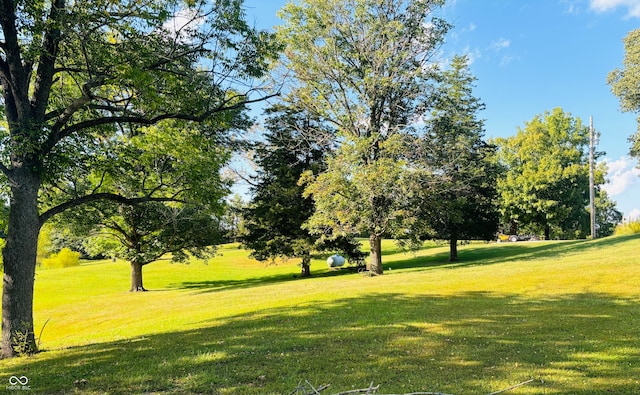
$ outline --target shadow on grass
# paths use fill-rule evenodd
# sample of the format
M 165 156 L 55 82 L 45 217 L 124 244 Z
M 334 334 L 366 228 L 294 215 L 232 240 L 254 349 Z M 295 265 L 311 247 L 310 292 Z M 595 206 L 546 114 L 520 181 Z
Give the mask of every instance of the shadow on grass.
M 449 262 L 449 251 L 436 253 L 424 256 L 414 256 L 410 253 L 406 254 L 407 258 L 386 263 L 383 259 L 383 266 L 394 270 L 417 269 L 417 270 L 438 267 L 445 267 L 454 268 L 463 266 L 486 265 L 496 264 L 509 261 L 524 261 L 564 256 L 573 254 L 586 253 L 592 250 L 609 247 L 632 240 L 640 239 L 640 235 L 611 237 L 589 241 L 585 240 L 580 240 L 553 242 L 525 242 L 496 244 L 489 246 L 467 245 L 459 249 L 459 261 Z M 304 279 L 299 278 L 298 273 L 291 273 L 267 276 L 263 276 L 239 280 L 211 280 L 195 281 L 172 284 L 172 288 L 195 290 L 199 290 L 203 292 L 216 292 L 234 288 L 247 288 L 295 280 L 299 281 Z M 328 270 L 319 264 L 313 264 L 312 269 L 313 277 L 328 277 L 353 274 L 358 272 L 345 267 L 337 270 Z M 426 246 L 421 252 L 428 251 L 437 247 L 435 244 Z M 399 253 L 403 250 L 397 249 L 394 253 Z
M 610 247 L 633 240 L 640 240 L 640 234 L 634 235 L 610 237 L 594 240 L 579 240 L 548 242 L 524 242 L 496 244 L 489 246 L 472 245 L 459 247 L 459 261 L 449 262 L 449 251 L 426 256 L 417 256 L 393 262 L 388 265 L 394 269 L 410 269 L 447 266 L 452 268 L 461 266 L 486 265 L 501 263 L 509 261 L 526 261 L 538 259 L 555 258 L 576 254 L 585 254 L 598 249 Z
M 523 392 L 513 391 L 509 393 L 544 393 L 564 395 L 630 394 L 640 393 L 640 318 L 638 301 L 615 299 L 603 294 L 581 294 L 552 299 L 537 300 L 487 293 L 469 293 L 451 297 L 408 297 L 398 294 L 381 294 L 335 302 L 301 305 L 294 309 L 272 309 L 206 323 L 206 327 L 189 331 L 150 335 L 142 338 L 71 348 L 0 364 L 0 377 L 6 384 L 11 376 L 28 376 L 31 393 L 129 394 L 134 393 L 174 394 L 290 394 L 302 380 L 317 385 L 329 382 L 331 393 L 380 384 L 380 393 L 405 393 L 417 391 L 437 391 L 452 394 L 486 394 L 532 378 L 540 379 Z
M 174 284 L 170 287 L 174 288 L 192 290 L 200 290 L 210 292 L 217 292 L 235 288 L 247 288 L 289 281 L 297 279 L 299 276 L 292 274 L 276 274 L 278 275 L 263 276 L 237 280 L 214 280 L 192 281 L 185 282 Z

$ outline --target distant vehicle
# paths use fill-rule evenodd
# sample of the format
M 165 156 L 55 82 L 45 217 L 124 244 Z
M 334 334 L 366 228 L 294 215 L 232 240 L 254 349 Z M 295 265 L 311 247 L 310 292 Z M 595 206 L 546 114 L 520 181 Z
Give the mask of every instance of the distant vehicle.
M 499 234 L 498 237 L 497 241 L 500 242 L 508 242 L 529 241 L 539 241 L 540 237 L 536 235 L 511 235 Z

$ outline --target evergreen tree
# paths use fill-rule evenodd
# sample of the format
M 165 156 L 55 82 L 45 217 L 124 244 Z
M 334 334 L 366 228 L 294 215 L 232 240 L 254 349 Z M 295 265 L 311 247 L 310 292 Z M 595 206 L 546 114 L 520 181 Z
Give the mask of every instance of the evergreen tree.
M 285 99 L 309 112 L 320 115 L 335 127 L 334 141 L 339 147 L 327 162 L 327 170 L 314 178 L 308 178 L 305 192 L 316 201 L 316 209 L 309 223 L 310 229 L 321 234 L 330 226 L 335 234 L 367 234 L 369 238 L 370 270 L 377 274 L 383 274 L 381 244 L 382 237 L 398 236 L 408 229 L 413 217 L 411 207 L 406 204 L 409 175 L 408 152 L 403 144 L 412 124 L 425 113 L 425 85 L 433 80 L 434 59 L 450 25 L 437 16 L 437 10 L 444 4 L 444 0 L 304 0 L 286 4 L 281 14 L 285 22 L 277 31 L 286 46 L 284 64 L 291 70 L 294 82 Z
M 617 204 L 608 195 L 606 191 L 601 188 L 596 188 L 596 195 L 595 205 L 596 209 L 596 219 L 597 237 L 606 237 L 612 235 L 615 231 L 617 225 L 623 222 L 623 214 L 617 208 Z M 589 225 L 589 232 L 590 230 L 590 223 Z
M 498 167 L 494 162 L 495 148 L 484 141 L 484 122 L 478 118 L 478 114 L 485 106 L 472 92 L 475 79 L 468 70 L 468 61 L 466 57 L 455 57 L 449 70 L 445 71 L 433 97 L 431 117 L 427 120 L 421 150 L 429 181 L 423 184 L 422 214 L 430 231 L 428 235 L 435 238 L 448 240 L 450 245 L 450 261 L 457 260 L 457 244 L 458 240 L 475 239 L 489 240 L 494 237 L 497 230 L 498 222 L 496 179 L 498 175 Z
M 312 251 L 331 247 L 340 248 L 346 253 L 352 254 L 359 246 L 350 238 L 331 240 L 322 238 L 303 227 L 314 212 L 314 201 L 309 197 L 303 196 L 304 187 L 299 182 L 301 175 L 306 172 L 319 172 L 325 169 L 325 155 L 332 150 L 325 137 L 331 131 L 317 119 L 305 112 L 292 108 L 279 105 L 267 109 L 265 141 L 256 144 L 255 150 L 256 162 L 259 168 L 252 188 L 253 198 L 248 207 L 242 212 L 247 233 L 240 237 L 244 245 L 252 251 L 252 256 L 259 260 L 297 257 L 302 259 L 302 277 L 310 276 L 310 264 Z

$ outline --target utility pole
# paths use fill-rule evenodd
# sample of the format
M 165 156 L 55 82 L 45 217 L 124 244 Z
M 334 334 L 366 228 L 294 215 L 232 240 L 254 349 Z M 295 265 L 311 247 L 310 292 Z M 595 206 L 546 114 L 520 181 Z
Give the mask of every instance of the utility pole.
M 590 116 L 589 123 L 590 136 L 589 157 L 589 183 L 590 205 L 590 213 L 591 235 L 592 240 L 597 238 L 596 223 L 595 193 L 595 165 L 594 161 L 595 153 L 595 134 L 593 126 L 593 118 L 594 117 Z

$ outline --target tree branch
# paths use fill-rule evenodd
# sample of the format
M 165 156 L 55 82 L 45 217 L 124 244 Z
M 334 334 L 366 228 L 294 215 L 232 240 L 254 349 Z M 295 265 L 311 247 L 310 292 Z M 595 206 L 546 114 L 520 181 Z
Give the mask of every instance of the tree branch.
M 72 116 L 80 109 L 90 103 L 93 98 L 91 90 L 103 84 L 105 80 L 104 76 L 88 80 L 82 87 L 83 94 L 72 102 L 62 113 L 58 115 L 58 119 L 52 127 L 52 132 L 48 138 L 47 145 L 49 145 L 49 139 L 55 145 L 59 140 L 57 136 L 59 132 Z
M 85 204 L 101 200 L 106 200 L 130 206 L 147 202 L 178 202 L 185 203 L 183 199 L 178 199 L 175 195 L 171 197 L 156 197 L 148 196 L 132 198 L 128 198 L 114 193 L 94 193 L 69 200 L 57 206 L 51 208 L 40 215 L 40 223 L 43 224 L 49 219 L 54 216 L 61 213 L 66 210 Z
M 46 25 L 47 29 L 44 34 L 43 45 L 42 51 L 38 62 L 36 79 L 33 99 L 31 104 L 37 117 L 44 119 L 47 107 L 49 103 L 49 97 L 53 81 L 53 77 L 55 70 L 55 60 L 57 56 L 59 44 L 61 37 L 61 31 L 59 25 L 60 15 L 64 14 L 65 0 L 56 0 L 52 2 Z
M 111 230 L 113 233 L 104 232 L 103 234 L 108 236 L 115 237 L 118 241 L 120 243 L 127 248 L 131 249 L 135 247 L 129 239 L 126 231 L 114 221 L 110 221 L 107 223 L 100 224 L 105 228 Z
M 1 161 L 0 164 L 0 170 L 8 179 L 11 175 L 11 170 L 5 166 Z
M 292 392 L 288 395 L 298 394 L 300 390 L 304 391 L 311 390 L 309 393 L 305 392 L 304 395 L 318 395 L 322 391 L 326 389 L 330 386 L 329 384 L 323 385 L 316 389 L 311 383 L 307 380 L 305 385 L 300 385 Z M 357 389 L 345 391 L 333 394 L 334 395 L 372 394 L 375 394 L 381 385 L 374 386 L 372 382 L 368 388 Z M 530 379 L 507 388 L 487 394 L 488 395 L 495 395 L 500 394 L 533 382 L 539 381 L 543 383 L 545 381 L 538 379 Z M 434 392 L 429 391 L 425 392 L 414 392 L 402 394 L 378 394 L 381 395 L 452 395 L 439 392 Z
M 6 61 L 1 57 L 0 58 L 0 75 L 5 81 L 9 81 L 10 79 L 10 74 L 8 65 Z
M 22 52 L 19 41 L 19 36 L 15 22 L 17 20 L 14 1 L 10 0 L 0 0 L 0 24 L 4 40 L 3 45 L 4 51 L 3 68 L 2 73 L 6 76 L 3 79 L 4 94 L 5 98 L 11 98 L 11 101 L 4 104 L 8 107 L 7 112 L 7 117 L 10 122 L 18 119 L 22 119 L 26 118 L 29 112 L 28 99 L 28 91 L 30 70 L 26 68 L 21 57 Z
M 167 113 L 158 115 L 154 117 L 146 117 L 140 114 L 124 115 L 97 118 L 74 124 L 57 132 L 51 133 L 47 141 L 43 144 L 42 153 L 47 154 L 52 150 L 59 141 L 77 132 L 99 126 L 118 123 L 128 123 L 142 125 L 153 125 L 164 120 L 173 119 L 183 120 L 197 122 L 202 122 L 213 115 L 222 112 L 241 108 L 245 105 L 267 100 L 280 95 L 279 92 L 255 99 L 247 99 L 231 105 L 226 105 L 229 101 L 200 115 L 196 115 L 185 113 Z M 111 108 L 107 106 L 103 109 L 109 109 L 115 112 L 117 108 Z M 82 98 L 77 100 L 77 105 L 81 105 Z

